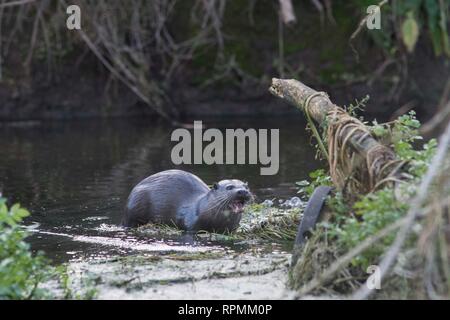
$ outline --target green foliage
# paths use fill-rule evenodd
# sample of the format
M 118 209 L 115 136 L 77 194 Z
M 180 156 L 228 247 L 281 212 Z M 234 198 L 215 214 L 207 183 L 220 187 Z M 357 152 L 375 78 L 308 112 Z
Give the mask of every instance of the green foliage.
M 407 17 L 404 21 L 401 28 L 403 41 L 406 47 L 409 52 L 413 52 L 419 36 L 419 28 L 416 20 L 412 11 L 407 12 Z
M 395 144 L 402 140 L 407 143 L 410 143 L 416 140 L 420 140 L 422 138 L 418 134 L 418 130 L 420 126 L 420 122 L 416 119 L 414 110 L 409 112 L 410 113 L 400 116 L 395 122 L 392 140 Z
M 52 267 L 41 251 L 33 255 L 28 243 L 24 242 L 28 234 L 20 224 L 30 213 L 26 209 L 21 208 L 19 204 L 14 204 L 9 210 L 6 204 L 6 199 L 0 197 L 0 300 L 5 299 L 50 299 L 59 298 L 53 292 L 43 286 L 43 284 L 53 279 L 57 279 L 58 285 L 63 289 L 63 297 L 66 299 L 91 299 L 95 297 L 96 291 L 92 284 L 91 279 L 82 278 L 84 290 L 81 292 L 75 292 L 71 289 L 69 277 L 66 266 Z
M 313 191 L 319 186 L 331 186 L 332 184 L 331 177 L 326 173 L 324 169 L 319 169 L 309 173 L 311 180 L 311 181 L 304 180 L 299 182 L 296 182 L 296 185 L 300 187 L 299 188 L 298 193 L 304 194 L 308 196 L 308 198 L 312 195 Z
M 420 36 L 427 31 L 432 43 L 436 57 L 445 54 L 450 57 L 450 51 L 449 36 L 447 28 L 448 22 L 449 6 L 450 2 L 445 0 L 397 0 L 388 2 L 381 10 L 382 30 L 371 30 L 369 33 L 376 45 L 381 48 L 389 55 L 394 56 L 399 50 L 399 45 L 403 44 L 408 52 L 413 52 L 416 44 Z M 353 0 L 353 4 L 364 10 L 370 5 L 377 4 L 377 1 Z
M 359 100 L 357 99 L 355 99 L 355 103 L 350 103 L 350 105 L 349 106 L 344 108 L 351 116 L 356 117 L 357 117 L 359 112 L 363 112 L 364 111 L 367 104 L 370 99 L 370 97 L 371 96 L 367 95 L 366 96 Z
M 372 120 L 372 125 L 370 129 L 373 136 L 374 135 L 377 139 L 386 138 L 390 133 L 388 129 L 385 125 L 381 124 L 379 124 L 375 119 L 373 122 Z
M 396 221 L 404 215 L 408 208 L 408 204 L 397 201 L 393 192 L 387 188 L 367 195 L 363 197 L 353 205 L 353 210 L 347 213 L 344 219 L 340 216 L 342 222 L 338 225 L 324 225 L 327 227 L 329 236 L 336 239 L 339 247 L 349 249 L 356 246 L 368 237 L 375 234 L 390 224 Z M 376 263 L 379 257 L 384 251 L 386 247 L 392 242 L 394 235 L 392 234 L 381 241 L 371 247 L 352 261 L 353 265 L 362 266 L 364 270 L 370 265 Z M 335 203 L 339 204 L 339 200 Z
M 337 245 L 339 249 L 345 252 L 358 245 L 365 239 L 375 234 L 404 216 L 409 208 L 409 204 L 398 200 L 390 187 L 385 188 L 363 196 L 351 206 L 346 203 L 344 198 L 340 192 L 326 201 L 334 213 L 332 220 L 319 224 L 330 240 Z M 371 132 L 377 132 L 381 135 L 391 134 L 392 145 L 400 159 L 408 161 L 407 169 L 411 179 L 404 184 L 400 191 L 405 195 L 413 196 L 418 181 L 426 171 L 435 152 L 437 144 L 436 140 L 432 139 L 419 148 L 415 148 L 415 142 L 423 138 L 417 134 L 421 123 L 415 118 L 415 114 L 413 111 L 398 118 L 391 131 L 387 131 L 386 127 L 375 122 Z M 393 241 L 395 234 L 391 234 L 355 258 L 351 263 L 355 266 L 361 266 L 365 269 L 368 265 L 377 263 L 380 256 Z M 297 184 L 301 186 L 301 191 L 311 195 L 316 186 L 329 184 L 332 180 L 326 175 L 324 170 L 318 170 L 310 174 L 313 182 L 302 182 Z
M 28 244 L 24 240 L 27 234 L 18 224 L 30 213 L 25 209 L 21 208 L 19 204 L 15 204 L 9 210 L 6 204 L 6 200 L 2 198 L 0 200 L 0 299 L 32 299 L 50 298 L 50 293 L 39 287 L 39 284 L 48 279 L 51 272 L 46 260 L 40 252 L 33 257 Z
M 392 137 L 393 147 L 400 159 L 408 161 L 408 172 L 416 178 L 421 177 L 426 172 L 428 164 L 435 151 L 435 147 L 437 146 L 437 142 L 434 138 L 424 144 L 422 150 L 416 150 L 414 147 L 415 142 L 423 138 L 417 133 L 421 123 L 416 119 L 414 111 L 409 112 L 411 113 L 399 117 L 395 123 L 392 133 Z
M 421 26 L 426 26 L 433 44 L 434 51 L 437 56 L 444 54 L 450 57 L 449 35 L 447 29 L 447 23 L 449 8 L 449 2 L 440 0 L 401 0 L 390 3 L 392 11 L 395 16 L 397 21 L 401 21 L 401 25 L 399 29 L 401 33 L 401 38 L 408 51 L 412 52 L 417 41 L 420 35 Z M 396 26 L 392 24 L 391 29 L 395 30 Z

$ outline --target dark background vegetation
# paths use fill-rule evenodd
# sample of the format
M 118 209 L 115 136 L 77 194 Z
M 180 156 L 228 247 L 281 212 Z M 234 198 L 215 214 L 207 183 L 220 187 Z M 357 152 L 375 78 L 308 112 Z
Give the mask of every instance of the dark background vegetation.
M 194 117 L 248 115 L 256 116 L 291 113 L 297 111 L 272 97 L 266 92 L 272 77 L 295 78 L 316 89 L 328 92 L 335 104 L 346 105 L 369 94 L 370 98 L 366 111 L 369 116 L 387 119 L 415 108 L 421 120 L 427 120 L 441 107 L 449 90 L 449 0 L 409 0 L 387 1 L 381 8 L 382 30 L 369 30 L 365 27 L 352 37 L 364 17 L 368 6 L 379 1 L 356 0 L 344 1 L 320 0 L 292 0 L 296 20 L 286 24 L 280 12 L 280 2 L 273 0 L 150 0 L 107 1 L 0 0 L 1 69 L 0 76 L 0 120 L 56 118 L 61 119 L 97 116 L 136 116 L 147 115 L 177 121 Z M 81 8 L 81 30 L 67 30 L 66 25 L 68 4 L 78 4 Z M 408 51 L 405 38 L 414 44 Z
M 367 277 L 366 264 L 382 265 L 383 289 L 376 298 L 448 298 L 450 290 L 448 217 L 450 176 L 449 152 L 450 128 L 437 141 L 433 139 L 422 145 L 417 142 L 428 133 L 450 121 L 450 59 L 449 18 L 450 0 L 247 0 L 0 0 L 0 149 L 4 150 L 0 163 L 0 299 L 93 298 L 98 290 L 82 278 L 73 283 L 67 266 L 50 267 L 43 255 L 32 252 L 41 249 L 56 262 L 87 257 L 108 257 L 108 264 L 119 251 L 106 251 L 98 238 L 125 236 L 114 228 L 123 212 L 126 197 L 133 186 L 150 173 L 174 166 L 168 159 L 170 126 L 151 123 L 156 118 L 177 125 L 199 118 L 222 129 L 229 126 L 283 128 L 279 175 L 264 177 L 243 166 L 197 166 L 196 173 L 209 183 L 220 177 L 232 176 L 249 181 L 263 199 L 301 196 L 308 200 L 316 187 L 334 183 L 338 192 L 329 199 L 330 218 L 321 223 L 289 274 L 290 284 L 302 296 L 312 294 L 353 294 L 353 298 L 364 299 L 370 296 L 362 282 Z M 272 77 L 297 79 L 317 90 L 327 91 L 336 105 L 358 107 L 371 96 L 364 113 L 366 119 L 392 120 L 388 125 L 373 122 L 370 128 L 340 112 L 340 119 L 325 123 L 323 136 L 315 139 L 329 142 L 330 175 L 324 169 L 311 172 L 308 180 L 294 185 L 322 162 L 316 160 L 299 111 L 267 93 Z M 264 204 L 253 205 L 251 219 L 261 217 L 244 237 L 252 240 L 251 251 L 260 253 L 252 239 L 292 242 L 298 226 L 298 210 L 289 216 L 277 214 L 288 211 L 279 202 L 270 208 L 279 220 L 270 220 Z M 121 265 L 112 284 L 98 280 L 108 294 L 120 272 L 129 277 L 120 285 L 128 296 L 136 278 L 142 286 L 140 276 Z M 365 26 L 368 5 L 381 5 L 381 30 L 368 30 Z M 66 29 L 67 8 L 71 3 L 81 6 L 81 30 Z M 8 205 L 2 196 L 3 188 L 11 203 L 20 202 L 33 212 L 30 228 L 35 234 L 27 239 L 21 222 L 30 214 L 18 205 Z M 50 279 L 57 281 L 60 291 L 54 294 L 39 285 Z M 81 118 L 86 121 L 51 121 L 35 126 L 39 121 L 15 121 L 50 119 L 57 120 Z M 88 117 L 126 117 L 111 121 L 87 121 Z M 372 141 L 361 148 L 349 147 L 368 138 Z M 412 108 L 426 125 L 420 127 Z M 273 118 L 297 112 L 297 117 Z M 365 155 L 362 159 L 352 157 L 357 153 Z M 148 278 L 151 287 L 156 281 Z

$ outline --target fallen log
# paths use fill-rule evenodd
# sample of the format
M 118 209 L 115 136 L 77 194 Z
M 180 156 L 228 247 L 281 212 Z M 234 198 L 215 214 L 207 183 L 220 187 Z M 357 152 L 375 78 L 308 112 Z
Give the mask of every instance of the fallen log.
M 316 139 L 326 138 L 326 144 L 318 140 L 319 144 L 328 145 L 327 150 L 322 151 L 328 159 L 331 177 L 338 190 L 348 194 L 357 193 L 366 193 L 402 179 L 402 168 L 406 163 L 398 159 L 392 149 L 378 141 L 371 133 L 368 127 L 356 118 L 351 116 L 342 108 L 332 103 L 327 94 L 323 92 L 319 92 L 294 79 L 279 79 L 273 78 L 269 91 L 274 95 L 297 107 L 305 113 L 306 117 L 315 120 L 324 130 L 324 134 Z

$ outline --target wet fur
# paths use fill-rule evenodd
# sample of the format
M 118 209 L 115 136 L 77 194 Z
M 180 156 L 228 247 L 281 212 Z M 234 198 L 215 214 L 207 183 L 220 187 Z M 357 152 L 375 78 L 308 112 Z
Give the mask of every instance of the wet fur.
M 129 196 L 122 221 L 122 225 L 126 227 L 136 227 L 150 222 L 174 225 L 184 230 L 193 231 L 202 230 L 220 232 L 232 231 L 238 228 L 242 213 L 234 213 L 229 210 L 230 202 L 235 200 L 234 193 L 226 190 L 222 185 L 231 183 L 239 187 L 245 184 L 238 180 L 224 180 L 219 183 L 218 189 L 211 189 L 198 177 L 190 173 L 179 170 L 168 170 L 153 175 L 145 179 L 135 186 Z

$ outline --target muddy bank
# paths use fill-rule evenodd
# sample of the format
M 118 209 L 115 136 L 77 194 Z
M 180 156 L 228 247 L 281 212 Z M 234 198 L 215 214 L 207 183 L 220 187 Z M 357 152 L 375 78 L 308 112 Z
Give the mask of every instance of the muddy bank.
M 76 290 L 82 290 L 85 282 L 86 277 L 94 281 L 98 299 L 284 299 L 288 298 L 293 294 L 286 287 L 290 254 L 285 252 L 271 253 L 265 253 L 258 252 L 260 248 L 255 248 L 254 252 L 235 253 L 229 250 L 211 251 L 207 253 L 186 253 L 178 252 L 165 255 L 153 255 L 139 254 L 122 258 L 87 261 L 70 263 L 68 267 L 69 273 L 73 280 L 72 287 Z

